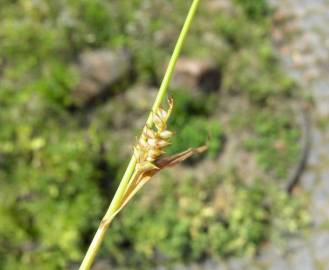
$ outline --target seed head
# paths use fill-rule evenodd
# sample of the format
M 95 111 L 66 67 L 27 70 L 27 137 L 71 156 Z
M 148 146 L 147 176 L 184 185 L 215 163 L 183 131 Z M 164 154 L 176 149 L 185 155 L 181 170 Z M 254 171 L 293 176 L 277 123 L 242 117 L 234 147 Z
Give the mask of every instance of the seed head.
M 142 134 L 137 144 L 134 148 L 134 154 L 140 168 L 146 162 L 152 162 L 156 161 L 159 156 L 163 153 L 163 149 L 170 144 L 169 139 L 173 136 L 173 132 L 167 130 L 167 122 L 172 110 L 173 106 L 173 101 L 171 97 L 168 101 L 168 109 L 166 110 L 162 108 L 157 109 L 156 111 L 152 113 L 152 125 L 150 126 L 146 125 L 143 129 Z

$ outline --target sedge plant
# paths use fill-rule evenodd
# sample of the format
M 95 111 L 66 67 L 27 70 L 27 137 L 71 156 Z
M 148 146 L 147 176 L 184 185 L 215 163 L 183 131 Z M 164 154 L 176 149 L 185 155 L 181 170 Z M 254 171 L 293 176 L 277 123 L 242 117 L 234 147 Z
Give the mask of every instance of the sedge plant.
M 101 222 L 97 231 L 90 245 L 79 269 L 82 270 L 89 270 L 94 262 L 95 258 L 108 229 L 113 219 L 124 207 L 130 200 L 152 176 L 162 169 L 168 167 L 173 166 L 196 153 L 204 152 L 207 147 L 205 146 L 193 149 L 191 148 L 172 156 L 164 156 L 164 148 L 170 144 L 170 139 L 173 135 L 172 131 L 167 130 L 167 123 L 174 105 L 173 98 L 168 98 L 168 108 L 164 109 L 161 105 L 165 99 L 175 66 L 193 19 L 197 10 L 200 0 L 193 0 L 189 11 L 173 52 L 166 71 L 155 100 L 141 135 L 134 147 L 133 154 L 111 203 Z

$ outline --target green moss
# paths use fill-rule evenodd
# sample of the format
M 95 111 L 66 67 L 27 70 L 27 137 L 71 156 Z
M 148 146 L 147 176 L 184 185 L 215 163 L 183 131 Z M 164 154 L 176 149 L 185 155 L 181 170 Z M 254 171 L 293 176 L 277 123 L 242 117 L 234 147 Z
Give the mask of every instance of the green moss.
M 270 9 L 266 0 L 235 0 L 235 2 L 241 6 L 245 11 L 247 15 L 250 19 L 258 22 L 264 20 L 268 14 Z
M 291 120 L 288 113 L 272 112 L 263 112 L 254 117 L 253 130 L 254 135 L 245 142 L 246 148 L 250 151 L 255 151 L 258 163 L 263 167 L 265 171 L 274 173 L 276 177 L 283 179 L 288 176 L 287 174 L 294 165 L 298 159 L 298 155 L 300 154 L 300 148 L 298 142 L 300 139 L 300 134 L 298 129 Z
M 191 147 L 198 147 L 207 144 L 209 148 L 208 147 L 207 155 L 213 158 L 217 156 L 222 146 L 223 134 L 221 126 L 218 120 L 209 120 L 209 117 L 216 107 L 216 103 L 218 103 L 218 98 L 214 95 L 204 96 L 206 95 L 198 95 L 194 97 L 188 94 L 184 91 L 177 90 L 172 92 L 175 103 L 173 114 L 171 118 L 170 129 L 179 131 L 179 136 L 174 136 L 172 144 L 168 149 L 167 154 L 174 154 L 185 150 Z M 198 160 L 198 157 L 194 158 Z
M 222 132 L 221 127 L 218 121 L 210 121 L 206 118 L 200 118 L 195 117 L 185 122 L 183 127 L 179 129 L 179 136 L 174 137 L 172 145 L 168 149 L 167 153 L 172 154 L 180 152 L 185 150 L 191 147 L 198 147 L 207 144 L 208 148 L 207 154 L 211 157 L 216 157 L 221 149 L 222 145 Z
M 1 185 L 1 210 L 0 241 L 1 245 L 0 254 L 12 254 L 1 261 L 5 265 L 15 258 L 16 263 L 30 267 L 51 268 L 59 267 L 64 268 L 70 260 L 78 260 L 81 255 L 81 246 L 83 239 L 83 235 L 97 225 L 89 222 L 99 216 L 102 203 L 97 181 L 100 177 L 97 167 L 97 149 L 83 143 L 83 134 L 76 133 L 66 134 L 59 138 L 53 134 L 41 133 L 36 133 L 27 126 L 18 125 L 13 128 L 12 132 L 5 134 L 1 131 L 2 150 L 5 160 L 0 162 L 1 168 L 1 176 L 4 180 Z M 80 215 L 87 218 L 81 220 Z M 10 138 L 11 133 L 15 139 Z
M 126 209 L 124 214 L 112 226 L 112 237 L 106 238 L 106 249 L 110 250 L 111 257 L 119 264 L 124 263 L 130 265 L 142 264 L 145 268 L 155 262 L 157 257 L 165 258 L 165 261 L 196 260 L 209 256 L 215 257 L 222 256 L 253 254 L 259 245 L 273 233 L 273 227 L 268 225 L 273 222 L 278 225 L 275 230 L 293 231 L 305 223 L 300 221 L 304 213 L 301 209 L 301 203 L 286 196 L 272 185 L 264 186 L 256 183 L 251 186 L 245 186 L 237 179 L 228 176 L 219 175 L 200 181 L 194 178 L 176 179 L 167 178 L 162 181 L 158 192 L 152 195 L 152 201 L 142 199 L 135 201 Z M 225 210 L 218 214 L 218 193 L 221 189 L 230 197 L 222 199 L 225 204 Z M 298 227 L 282 228 L 283 222 L 278 224 L 277 220 L 292 221 Z

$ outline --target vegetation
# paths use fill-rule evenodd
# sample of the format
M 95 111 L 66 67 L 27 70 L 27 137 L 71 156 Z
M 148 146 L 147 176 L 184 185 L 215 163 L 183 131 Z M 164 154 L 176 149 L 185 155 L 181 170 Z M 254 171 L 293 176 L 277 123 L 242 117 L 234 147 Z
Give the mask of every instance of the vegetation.
M 256 157 L 260 165 L 268 172 L 273 172 L 276 177 L 283 178 L 285 177 L 290 166 L 298 155 L 299 149 L 300 151 L 298 144 L 291 144 L 291 142 L 299 140 L 298 129 L 294 128 L 291 123 L 287 114 L 278 113 L 276 114 L 265 112 L 254 116 L 254 126 L 255 124 L 254 136 L 250 137 L 245 143 L 248 150 L 257 152 Z
M 64 269 L 81 260 L 102 215 L 117 186 L 129 154 L 120 146 L 129 145 L 134 134 L 126 138 L 136 128 L 141 111 L 129 115 L 132 106 L 121 101 L 129 92 L 133 85 L 158 86 L 163 74 L 163 63 L 168 59 L 189 5 L 189 1 L 147 1 L 133 0 L 108 1 L 96 0 L 59 1 L 3 0 L 0 4 L 0 177 L 0 269 Z M 142 270 L 153 264 L 202 259 L 206 257 L 229 256 L 255 252 L 262 242 L 270 239 L 272 234 L 295 231 L 307 222 L 300 198 L 288 197 L 278 184 L 285 180 L 289 169 L 295 164 L 300 151 L 299 146 L 300 132 L 290 105 L 295 98 L 294 83 L 280 70 L 268 37 L 271 23 L 270 10 L 263 0 L 241 1 L 227 1 L 225 10 L 210 9 L 208 1 L 204 1 L 184 51 L 185 56 L 212 58 L 221 69 L 221 87 L 211 94 L 200 91 L 192 96 L 189 89 L 171 89 L 176 102 L 170 127 L 179 134 L 168 152 L 173 153 L 209 140 L 210 152 L 201 159 L 213 166 L 202 169 L 197 160 L 193 161 L 193 166 L 183 166 L 159 177 L 138 196 L 113 225 L 111 235 L 101 253 L 103 257 L 120 266 L 127 264 Z M 132 55 L 134 77 L 117 86 L 114 94 L 97 103 L 80 108 L 73 102 L 72 93 L 81 79 L 73 64 L 81 53 L 101 48 L 126 48 Z M 238 165 L 238 155 L 246 152 L 249 160 L 256 160 L 256 175 L 245 175 Z M 232 141 L 236 144 L 236 154 L 228 164 L 223 161 Z M 117 119 L 125 119 L 126 124 L 117 129 Z M 105 113 L 110 104 L 116 113 Z
M 211 257 L 252 254 L 256 251 L 260 243 L 273 233 L 270 223 L 276 224 L 276 229 L 293 231 L 308 220 L 306 215 L 299 209 L 301 202 L 300 200 L 293 201 L 286 195 L 275 188 L 257 183 L 251 186 L 247 186 L 232 174 L 217 174 L 205 179 L 197 179 L 192 176 L 186 178 L 183 182 L 172 177 L 163 179 L 150 187 L 147 193 L 151 198 L 145 197 L 143 193 L 138 204 L 130 205 L 122 218 L 111 227 L 112 236 L 106 240 L 107 249 L 116 263 L 120 265 L 127 264 L 131 266 L 140 265 L 151 266 L 155 262 L 167 263 L 173 261 L 193 261 Z M 136 211 L 136 205 L 143 210 Z
M 175 106 L 171 122 L 172 129 L 179 131 L 179 136 L 175 136 L 173 139 L 173 143 L 168 150 L 169 155 L 185 150 L 190 147 L 197 147 L 204 144 L 208 141 L 208 147 L 207 155 L 211 157 L 216 157 L 221 150 L 223 133 L 220 124 L 218 120 L 209 120 L 208 118 L 214 110 L 216 106 L 216 96 L 212 95 L 194 97 L 186 95 L 183 90 L 173 91 L 173 97 L 175 101 Z M 192 157 L 192 160 L 200 158 L 198 157 Z

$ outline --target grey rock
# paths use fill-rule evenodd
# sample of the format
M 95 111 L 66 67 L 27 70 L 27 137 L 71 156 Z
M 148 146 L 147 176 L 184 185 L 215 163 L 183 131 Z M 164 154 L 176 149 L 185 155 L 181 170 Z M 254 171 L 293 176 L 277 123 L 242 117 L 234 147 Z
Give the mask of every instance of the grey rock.
M 314 214 L 319 214 L 319 211 L 318 213 L 316 212 L 327 207 L 328 205 L 328 194 L 321 186 L 317 186 L 314 190 L 312 196 L 312 201 L 313 207 L 312 211 L 314 211 Z
M 90 101 L 110 90 L 110 87 L 120 80 L 128 76 L 131 68 L 131 63 L 129 54 L 126 51 L 99 50 L 82 53 L 79 57 L 79 60 L 76 66 L 78 72 L 80 76 L 80 82 L 72 94 L 75 105 L 85 105 Z
M 274 259 L 273 262 L 265 269 L 272 270 L 288 270 L 290 269 L 288 263 L 285 259 L 281 258 L 276 258 L 278 259 Z
M 148 111 L 149 109 L 152 105 L 154 100 L 157 93 L 157 89 L 155 88 L 151 88 L 147 86 L 143 85 L 135 85 L 127 91 L 126 92 L 124 96 L 125 96 L 125 100 L 131 109 L 142 112 Z
M 213 260 L 209 260 L 204 263 L 204 268 L 202 269 L 207 270 L 227 270 L 227 268 L 225 264 L 226 263 L 214 261 Z
M 234 7 L 231 1 L 229 0 L 207 0 L 205 4 L 207 9 L 212 12 L 225 12 L 225 14 L 234 14 Z
M 183 57 L 178 60 L 176 65 L 176 69 L 174 73 L 172 81 L 171 86 L 175 88 L 182 88 L 192 90 L 200 89 L 204 91 L 209 92 L 214 91 L 218 89 L 220 85 L 220 78 L 221 80 L 220 70 L 216 63 L 209 59 L 205 59 L 189 58 Z
M 314 126 L 312 129 L 312 131 L 311 136 L 313 149 L 317 149 L 322 148 L 323 142 L 324 144 L 323 136 L 322 132 L 316 127 Z
M 311 242 L 312 249 L 313 251 L 313 255 L 315 259 L 316 260 L 322 262 L 326 260 L 326 261 L 329 265 L 329 232 L 323 231 L 325 232 L 319 232 L 318 234 L 314 234 L 312 237 Z
M 257 260 L 262 266 L 269 267 L 273 262 L 278 260 L 284 257 L 284 251 L 285 247 L 283 246 L 278 246 L 273 243 L 268 243 L 267 245 L 263 246 L 263 247 L 260 253 L 257 257 Z
M 235 270 L 252 269 L 256 269 L 256 265 L 253 264 L 251 260 L 252 259 L 246 258 L 236 258 L 229 260 L 228 265 L 229 270 Z
M 302 249 L 298 249 L 295 254 L 292 255 L 289 261 L 289 270 L 316 270 L 315 264 L 311 254 L 307 247 L 303 247 Z
M 319 117 L 321 118 L 325 118 L 329 117 L 329 97 L 328 99 L 322 100 L 320 100 L 316 101 L 317 107 L 317 112 Z
M 306 171 L 302 176 L 300 183 L 305 190 L 310 191 L 314 189 L 317 181 L 315 173 L 311 171 Z

